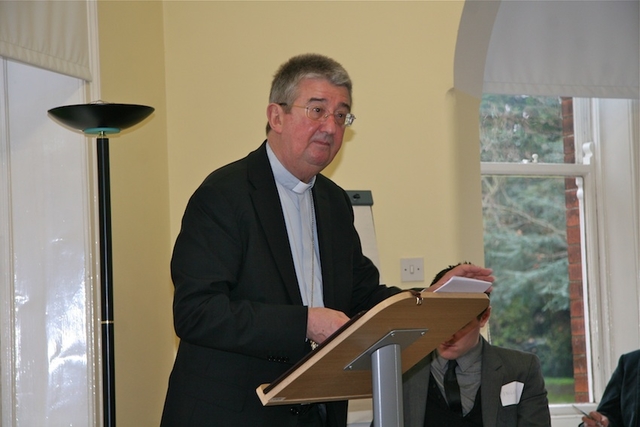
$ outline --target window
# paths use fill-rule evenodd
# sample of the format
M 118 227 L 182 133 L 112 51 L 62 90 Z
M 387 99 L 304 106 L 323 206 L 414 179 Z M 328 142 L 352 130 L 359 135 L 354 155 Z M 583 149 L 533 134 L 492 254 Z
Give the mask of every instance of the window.
M 493 268 L 498 281 L 492 298 L 493 314 L 490 324 L 492 342 L 497 345 L 536 353 L 540 358 L 551 403 L 574 402 L 576 390 L 573 355 L 576 351 L 584 355 L 584 336 L 574 344 L 583 348 L 572 350 L 571 281 L 578 294 L 582 287 L 580 270 L 571 277 L 569 266 L 580 268 L 581 248 L 580 210 L 576 190 L 582 187 L 587 169 L 576 175 L 576 170 L 564 165 L 576 165 L 572 122 L 567 126 L 563 116 L 571 106 L 571 99 L 563 100 L 557 97 L 501 96 L 484 96 L 481 106 L 481 159 L 484 163 L 482 180 L 485 262 Z M 584 317 L 575 316 L 576 330 L 584 329 Z
M 96 323 L 92 306 L 95 297 L 91 274 L 94 260 L 89 256 L 93 239 L 90 224 L 89 199 L 90 171 L 88 146 L 83 135 L 75 135 L 49 118 L 46 113 L 50 108 L 68 103 L 82 103 L 84 99 L 83 82 L 75 78 L 0 58 L 0 225 L 0 380 L 0 425 L 16 427 L 54 425 L 97 425 L 96 370 L 94 327 Z
M 493 314 L 490 323 L 491 340 L 494 344 L 536 353 L 540 358 L 551 404 L 557 404 L 555 414 L 572 402 L 593 402 L 598 400 L 621 353 L 638 348 L 638 214 L 637 139 L 637 101 L 500 95 L 483 95 L 480 111 L 481 167 L 485 246 L 485 264 L 493 269 L 497 280 L 492 297 Z M 616 313 L 625 294 L 629 295 L 629 283 L 623 288 L 622 284 L 626 279 L 636 284 L 631 294 L 635 303 L 622 303 L 622 313 Z M 625 317 L 634 319 L 635 328 L 621 328 Z M 615 214 L 609 213 L 615 205 Z

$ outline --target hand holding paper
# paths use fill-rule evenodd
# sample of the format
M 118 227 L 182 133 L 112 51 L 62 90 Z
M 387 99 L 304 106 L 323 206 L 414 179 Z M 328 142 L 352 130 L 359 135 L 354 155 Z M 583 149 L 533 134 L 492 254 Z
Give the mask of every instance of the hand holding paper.
M 460 264 L 449 266 L 448 268 L 444 269 L 437 274 L 428 288 L 424 290 L 432 292 L 440 287 L 450 279 L 455 276 L 462 278 L 474 279 L 488 282 L 491 284 L 495 279 L 492 274 L 492 270 L 491 269 L 467 263 L 460 263 Z M 487 292 L 491 292 L 491 285 L 487 291 Z

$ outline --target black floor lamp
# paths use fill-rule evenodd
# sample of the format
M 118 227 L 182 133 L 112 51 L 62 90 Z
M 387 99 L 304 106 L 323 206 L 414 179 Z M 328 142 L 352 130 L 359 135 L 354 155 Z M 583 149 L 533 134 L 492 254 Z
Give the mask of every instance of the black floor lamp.
M 99 101 L 94 103 L 64 106 L 51 109 L 47 112 L 59 122 L 75 130 L 79 130 L 88 135 L 97 135 L 97 155 L 99 202 L 100 260 L 101 294 L 102 351 L 103 363 L 103 380 L 104 426 L 115 427 L 115 388 L 113 310 L 111 224 L 109 157 L 109 141 L 106 135 L 117 133 L 140 122 L 146 118 L 153 112 L 154 108 L 141 105 L 106 103 Z

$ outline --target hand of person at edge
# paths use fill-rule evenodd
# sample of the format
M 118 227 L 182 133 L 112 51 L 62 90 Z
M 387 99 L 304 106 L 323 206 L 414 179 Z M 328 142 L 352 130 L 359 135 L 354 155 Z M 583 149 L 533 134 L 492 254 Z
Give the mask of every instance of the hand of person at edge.
M 582 417 L 583 425 L 586 427 L 609 427 L 609 421 L 607 417 L 603 415 L 596 411 L 592 411 L 589 413 L 589 417 L 584 416 Z

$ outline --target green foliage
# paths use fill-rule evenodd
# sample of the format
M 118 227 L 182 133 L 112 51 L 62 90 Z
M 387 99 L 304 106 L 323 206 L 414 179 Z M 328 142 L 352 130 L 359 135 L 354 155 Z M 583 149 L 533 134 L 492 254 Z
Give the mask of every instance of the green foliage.
M 485 264 L 493 269 L 496 280 L 492 297 L 491 337 L 493 344 L 537 353 L 540 358 L 545 376 L 573 377 L 569 302 L 565 186 L 564 177 L 482 176 L 484 230 Z M 481 145 L 483 161 L 518 162 L 528 159 L 540 162 L 563 162 L 562 122 L 559 98 L 526 97 L 488 95 L 484 97 L 481 106 Z
M 564 158 L 562 146 L 558 141 L 562 142 L 562 118 L 559 98 L 553 97 L 511 96 L 499 95 L 484 95 L 480 107 L 481 161 L 488 162 L 519 162 L 532 159 L 535 153 L 538 157 L 538 161 L 548 163 L 562 163 Z
M 549 403 L 566 403 L 575 402 L 575 393 L 574 389 L 575 385 L 575 381 L 573 377 L 561 378 L 545 377 L 545 384 L 548 394 Z

